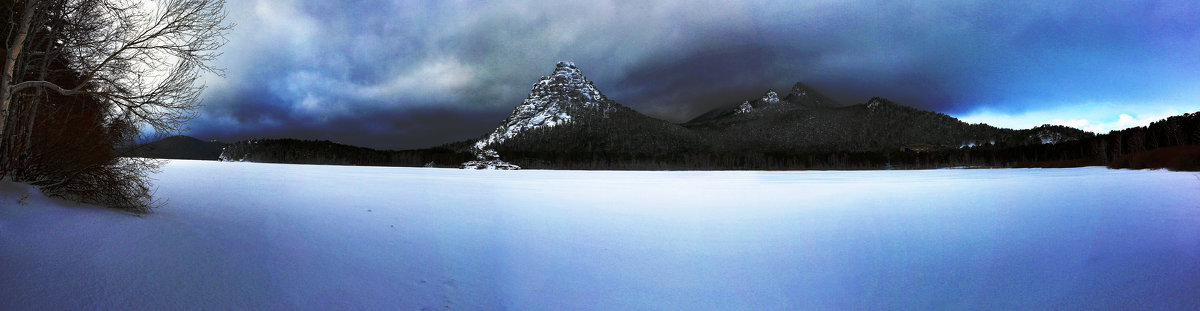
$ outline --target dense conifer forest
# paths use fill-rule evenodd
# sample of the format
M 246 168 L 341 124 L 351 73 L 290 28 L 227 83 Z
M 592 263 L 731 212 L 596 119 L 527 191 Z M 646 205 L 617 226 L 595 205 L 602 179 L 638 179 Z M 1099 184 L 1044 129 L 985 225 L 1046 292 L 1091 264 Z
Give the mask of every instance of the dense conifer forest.
M 471 153 L 453 150 L 446 146 L 423 149 L 394 151 L 388 150 L 378 150 L 335 143 L 328 141 L 285 139 L 256 139 L 233 143 L 225 147 L 219 159 L 227 161 L 242 161 L 272 163 L 315 164 L 371 166 L 405 166 L 456 167 L 461 163 L 476 158 Z

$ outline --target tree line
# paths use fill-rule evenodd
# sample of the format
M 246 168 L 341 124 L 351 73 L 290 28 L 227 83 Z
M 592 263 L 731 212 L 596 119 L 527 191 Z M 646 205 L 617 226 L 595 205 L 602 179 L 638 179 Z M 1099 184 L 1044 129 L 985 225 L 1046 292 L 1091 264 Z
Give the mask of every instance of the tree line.
M 1168 168 L 1178 170 L 1200 170 L 1200 154 L 1194 147 L 1200 143 L 1200 114 L 1191 113 L 1172 117 L 1149 125 L 1098 135 L 1060 126 L 1047 125 L 1024 130 L 999 129 L 981 124 L 966 124 L 950 117 L 904 107 L 877 116 L 863 117 L 861 111 L 822 113 L 822 122 L 811 122 L 797 129 L 795 117 L 728 124 L 706 124 L 690 130 L 665 123 L 635 118 L 613 118 L 585 117 L 573 123 L 529 131 L 494 147 L 504 160 L 528 168 L 565 169 L 745 169 L 768 170 L 823 169 L 924 169 L 954 167 L 998 168 L 1027 167 L 1069 167 L 1105 165 L 1115 168 Z M 918 142 L 926 147 L 918 150 L 905 147 Z
M 446 146 L 413 150 L 378 150 L 335 143 L 325 140 L 269 139 L 254 139 L 234 143 L 226 146 L 221 154 L 220 159 L 224 161 L 244 161 L 266 163 L 315 164 L 334 165 L 353 165 L 358 166 L 457 167 L 461 163 L 475 159 L 474 155 L 468 152 L 455 150 Z M 456 144 L 465 146 L 465 141 Z

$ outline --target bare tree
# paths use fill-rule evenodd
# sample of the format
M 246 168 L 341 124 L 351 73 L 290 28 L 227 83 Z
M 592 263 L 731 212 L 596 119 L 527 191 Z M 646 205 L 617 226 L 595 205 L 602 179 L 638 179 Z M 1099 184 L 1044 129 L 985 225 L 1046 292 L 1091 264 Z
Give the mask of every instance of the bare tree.
M 26 0 L 13 37 L 8 43 L 3 76 L 0 82 L 0 131 L 4 131 L 7 113 L 14 102 L 14 95 L 28 89 L 43 88 L 65 95 L 92 95 L 115 104 L 116 114 L 128 114 L 140 125 L 147 125 L 157 132 L 177 132 L 182 124 L 192 118 L 202 86 L 195 83 L 201 71 L 221 73 L 209 64 L 219 54 L 215 51 L 225 43 L 224 36 L 232 26 L 224 23 L 224 0 L 168 0 L 153 2 L 118 0 Z M 17 65 L 33 33 L 54 32 L 62 53 L 66 60 L 83 78 L 72 85 L 62 85 L 42 80 L 21 81 L 23 75 L 15 70 L 30 67 Z M 64 22 L 55 29 L 39 22 L 53 15 Z
M 29 160 L 46 158 L 33 152 L 56 150 L 53 146 L 33 146 L 46 141 L 64 142 L 36 134 L 40 131 L 57 131 L 64 135 L 73 135 L 41 124 L 62 124 L 62 120 L 77 118 L 80 109 L 64 107 L 83 104 L 98 106 L 101 121 L 88 123 L 121 140 L 105 139 L 104 143 L 121 144 L 134 140 L 141 131 L 162 135 L 180 132 L 185 122 L 193 118 L 203 86 L 196 81 L 202 72 L 222 73 L 210 64 L 219 54 L 216 50 L 225 43 L 225 37 L 232 25 L 225 23 L 224 0 L 169 0 L 147 1 L 121 0 L 0 0 L 6 14 L 0 28 L 5 35 L 2 70 L 0 74 L 0 179 L 12 172 L 17 165 L 33 166 Z M 133 165 L 128 161 L 92 161 L 108 165 L 111 171 L 154 167 L 145 163 Z M 42 103 L 55 105 L 53 109 L 62 114 L 48 114 L 38 108 Z M 64 101 L 72 97 L 84 98 L 76 101 Z M 96 114 L 96 110 L 87 110 L 90 116 Z M 53 184 L 43 176 L 41 182 Z

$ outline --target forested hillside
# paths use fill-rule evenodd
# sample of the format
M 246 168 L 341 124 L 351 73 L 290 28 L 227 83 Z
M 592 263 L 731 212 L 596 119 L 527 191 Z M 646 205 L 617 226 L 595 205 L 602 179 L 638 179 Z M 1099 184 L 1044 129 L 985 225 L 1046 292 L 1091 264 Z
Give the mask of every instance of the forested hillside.
M 148 158 L 171 159 L 212 160 L 218 160 L 223 148 L 228 144 L 216 141 L 205 141 L 188 136 L 179 135 L 164 138 L 160 140 L 131 147 L 127 151 L 131 156 Z

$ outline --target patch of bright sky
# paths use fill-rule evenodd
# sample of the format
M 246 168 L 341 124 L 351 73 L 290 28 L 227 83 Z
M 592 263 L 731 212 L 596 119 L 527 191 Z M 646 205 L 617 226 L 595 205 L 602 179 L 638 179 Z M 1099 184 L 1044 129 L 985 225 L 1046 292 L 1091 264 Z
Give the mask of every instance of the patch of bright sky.
M 1200 106 L 1180 102 L 1147 104 L 1124 104 L 1099 102 L 1101 103 L 1084 103 L 1073 105 L 1061 105 L 1053 108 L 1011 113 L 982 108 L 963 114 L 953 116 L 967 123 L 985 123 L 997 127 L 1017 129 L 1026 129 L 1046 124 L 1061 125 L 1101 134 L 1116 130 L 1148 125 L 1153 122 L 1184 113 L 1200 111 Z

